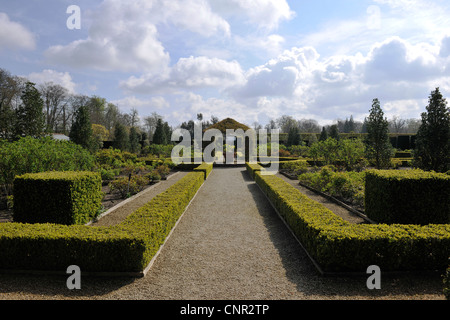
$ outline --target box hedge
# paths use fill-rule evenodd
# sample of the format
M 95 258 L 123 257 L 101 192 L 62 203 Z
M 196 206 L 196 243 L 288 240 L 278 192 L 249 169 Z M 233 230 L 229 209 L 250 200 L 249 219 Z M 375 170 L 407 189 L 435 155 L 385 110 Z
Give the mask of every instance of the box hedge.
M 418 224 L 423 225 L 431 223 L 435 224 L 450 223 L 450 176 L 445 174 L 415 170 L 370 170 L 366 172 L 365 187 L 365 213 L 371 219 L 380 223 Z
M 255 176 L 256 182 L 260 187 L 310 255 L 319 266 L 323 272 L 365 272 L 368 266 L 377 265 L 384 271 L 427 270 L 443 270 L 447 267 L 450 254 L 450 225 L 446 224 L 419 226 L 420 225 L 352 224 L 343 220 L 321 204 L 310 199 L 288 183 L 276 176 L 271 175 L 265 176 L 256 171 Z
M 204 181 L 204 172 L 191 172 L 177 182 L 162 193 L 157 195 L 148 203 L 131 214 L 120 224 L 108 227 L 99 227 L 75 225 L 71 226 L 56 224 L 34 224 L 8 223 L 0 224 L 0 270 L 39 270 L 64 272 L 69 265 L 78 265 L 83 272 L 105 272 L 134 273 L 141 274 L 154 256 Z
M 50 223 L 70 225 L 75 224 L 84 224 L 91 220 L 97 212 L 101 209 L 102 193 L 102 181 L 99 173 L 79 171 L 81 172 L 47 172 L 31 174 L 26 174 L 16 177 L 14 181 L 14 221 L 25 223 Z
M 213 169 L 213 164 L 211 163 L 212 164 L 206 163 L 204 163 L 199 166 L 195 168 L 194 167 L 194 171 L 197 171 L 204 172 L 204 175 L 205 181 Z

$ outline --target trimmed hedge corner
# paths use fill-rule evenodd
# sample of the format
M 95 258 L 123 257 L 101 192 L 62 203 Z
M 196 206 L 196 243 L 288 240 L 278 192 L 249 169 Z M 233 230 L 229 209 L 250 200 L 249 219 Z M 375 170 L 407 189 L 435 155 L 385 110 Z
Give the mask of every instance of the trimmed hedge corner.
M 392 225 L 380 224 L 376 225 L 352 224 L 342 219 L 321 204 L 312 200 L 283 180 L 273 175 L 266 176 L 256 172 L 255 181 L 260 187 L 310 255 L 324 272 L 365 272 L 368 266 L 377 265 L 384 271 L 427 270 L 443 270 L 447 267 L 450 254 L 450 224 L 420 226 L 416 225 Z
M 265 170 L 263 169 L 265 168 L 258 164 L 252 164 L 247 162 L 246 165 L 247 172 L 248 172 L 252 179 L 255 179 L 255 174 L 256 172 L 260 172 L 261 170 Z
M 83 272 L 111 272 L 141 274 L 149 264 L 204 181 L 205 172 L 191 172 L 160 194 L 156 196 L 148 203 L 131 214 L 120 224 L 108 227 L 99 227 L 75 225 L 71 226 L 56 224 L 34 224 L 8 223 L 0 224 L 0 270 L 35 270 L 64 272 L 69 265 L 78 265 Z
M 101 208 L 101 203 L 103 195 L 101 190 L 102 182 L 100 174 L 92 172 L 83 172 L 49 172 L 30 174 L 26 174 L 16 177 L 14 181 L 14 221 L 24 223 L 49 223 L 69 225 L 77 224 L 81 225 L 90 221 Z
M 365 213 L 371 219 L 380 223 L 419 224 L 419 225 L 434 224 L 445 224 L 450 223 L 450 176 L 442 173 L 428 172 L 417 170 L 370 170 L 366 172 L 365 185 Z
M 199 166 L 195 168 L 194 167 L 194 171 L 199 171 L 204 172 L 204 175 L 205 181 L 213 169 L 213 164 L 204 163 Z

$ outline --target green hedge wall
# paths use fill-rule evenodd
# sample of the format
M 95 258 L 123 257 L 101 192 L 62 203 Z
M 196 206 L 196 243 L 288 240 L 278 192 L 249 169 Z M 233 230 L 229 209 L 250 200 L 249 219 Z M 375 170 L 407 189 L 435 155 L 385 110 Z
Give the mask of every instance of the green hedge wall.
M 264 170 L 264 169 L 261 165 L 257 164 L 252 164 L 247 162 L 246 165 L 246 169 L 249 174 L 252 178 L 253 179 L 255 179 L 255 173 L 259 171 Z
M 50 223 L 70 225 L 77 224 L 84 224 L 91 220 L 94 216 L 101 208 L 101 203 L 103 195 L 101 190 L 102 186 L 102 181 L 99 173 L 79 171 L 81 172 L 47 172 L 30 174 L 26 174 L 16 177 L 14 181 L 14 221 L 25 223 Z
M 273 175 L 262 175 L 256 171 L 255 176 L 256 182 L 267 196 L 313 259 L 314 259 L 324 272 L 339 272 L 346 271 L 365 272 L 370 265 L 377 265 L 384 271 L 425 270 L 443 270 L 447 267 L 450 254 L 450 224 L 420 226 L 416 225 L 352 224 L 340 218 L 321 204 L 310 199 L 288 183 Z
M 191 172 L 146 204 L 127 217 L 122 223 L 109 227 L 78 226 L 80 225 L 69 226 L 56 224 L 33 224 L 11 223 L 0 224 L 0 269 L 7 270 L 26 270 L 65 271 L 69 265 L 78 265 L 83 272 L 142 272 L 149 263 L 174 226 L 181 215 L 204 181 L 204 172 Z
M 204 172 L 204 175 L 205 181 L 213 169 L 213 164 L 204 163 L 199 166 L 195 168 L 194 167 L 194 171 L 199 171 Z
M 366 172 L 365 193 L 365 213 L 371 219 L 380 223 L 418 224 L 423 225 L 431 223 L 437 224 L 446 223 L 450 223 L 450 176 L 441 173 L 427 172 L 419 170 L 370 170 Z

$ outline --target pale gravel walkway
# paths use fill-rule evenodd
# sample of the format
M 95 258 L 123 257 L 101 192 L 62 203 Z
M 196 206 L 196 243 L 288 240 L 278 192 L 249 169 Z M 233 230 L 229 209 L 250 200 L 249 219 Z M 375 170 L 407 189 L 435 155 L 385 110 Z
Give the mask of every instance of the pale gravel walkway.
M 82 290 L 70 291 L 65 288 L 65 277 L 45 277 L 0 275 L 0 299 L 146 299 L 150 300 L 195 299 L 227 300 L 256 299 L 280 300 L 285 299 L 442 299 L 442 281 L 439 275 L 433 276 L 420 275 L 382 276 L 382 290 L 371 291 L 366 288 L 366 277 L 323 277 L 318 274 L 304 252 L 288 231 L 255 183 L 249 177 L 245 168 L 215 168 L 198 193 L 164 247 L 154 265 L 145 278 L 135 279 L 112 279 L 82 278 Z

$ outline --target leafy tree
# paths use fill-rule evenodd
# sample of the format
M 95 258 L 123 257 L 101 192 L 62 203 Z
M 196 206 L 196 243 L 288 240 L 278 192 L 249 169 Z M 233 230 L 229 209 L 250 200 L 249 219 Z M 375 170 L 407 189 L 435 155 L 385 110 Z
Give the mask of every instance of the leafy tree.
M 378 99 L 374 99 L 372 105 L 369 116 L 367 120 L 367 129 L 368 133 L 366 139 L 366 154 L 367 158 L 375 162 L 376 168 L 379 169 L 383 167 L 387 167 L 389 165 L 392 152 L 392 147 L 390 143 L 388 132 L 389 125 L 388 120 L 384 117 L 384 113 L 381 108 L 380 103 Z
M 94 149 L 97 148 L 102 148 L 103 146 L 103 142 L 109 139 L 109 131 L 102 125 L 96 124 L 92 124 L 92 128 L 93 136 L 92 135 L 93 142 L 91 142 L 95 145 Z
M 433 170 L 439 172 L 444 172 L 450 169 L 450 108 L 447 107 L 447 102 L 440 92 L 438 88 L 430 94 L 429 103 L 426 108 L 427 112 L 422 113 L 422 123 L 417 134 L 415 158 L 420 168 L 427 170 Z
M 171 140 L 172 132 L 172 130 L 168 123 L 169 122 L 165 122 L 164 121 L 163 128 L 166 138 L 164 145 L 170 144 Z
M 338 148 L 339 159 L 343 161 L 345 167 L 347 171 L 354 170 L 357 165 L 363 163 L 363 159 L 365 151 L 365 146 L 362 140 L 358 139 L 342 139 L 339 143 L 339 150 Z
M 352 115 L 350 118 L 350 120 L 346 119 L 344 124 L 344 128 L 343 132 L 346 133 L 350 133 L 355 131 L 355 123 Z
M 339 130 L 337 125 L 331 125 L 329 131 L 329 137 L 334 139 L 338 141 L 340 140 Z
M 78 108 L 75 114 L 75 119 L 72 125 L 69 136 L 72 141 L 77 144 L 89 150 L 92 150 L 93 144 L 93 131 L 90 119 L 89 108 L 86 106 L 82 106 Z
M 324 141 L 328 139 L 328 135 L 327 131 L 325 127 L 323 127 L 319 138 L 319 141 Z
M 127 151 L 129 148 L 129 136 L 127 130 L 125 126 L 119 122 L 117 122 L 115 126 L 114 132 L 113 145 L 114 148 L 119 149 L 123 151 Z
M 294 126 L 290 128 L 288 135 L 287 146 L 299 145 L 301 144 L 301 140 L 299 128 L 296 126 Z
M 34 83 L 30 82 L 27 82 L 24 90 L 21 97 L 22 103 L 16 111 L 16 115 L 15 132 L 16 136 L 28 136 L 37 137 L 42 136 L 44 130 L 45 124 L 45 120 L 43 112 L 43 108 L 44 104 L 39 92 L 36 88 Z
M 167 140 L 166 131 L 164 128 L 164 124 L 161 118 L 160 117 L 157 121 L 156 128 L 153 137 L 153 144 L 164 145 L 168 144 L 167 143 Z
M 135 127 L 131 127 L 130 129 L 129 140 L 130 152 L 134 153 L 138 153 L 140 150 L 140 135 Z

